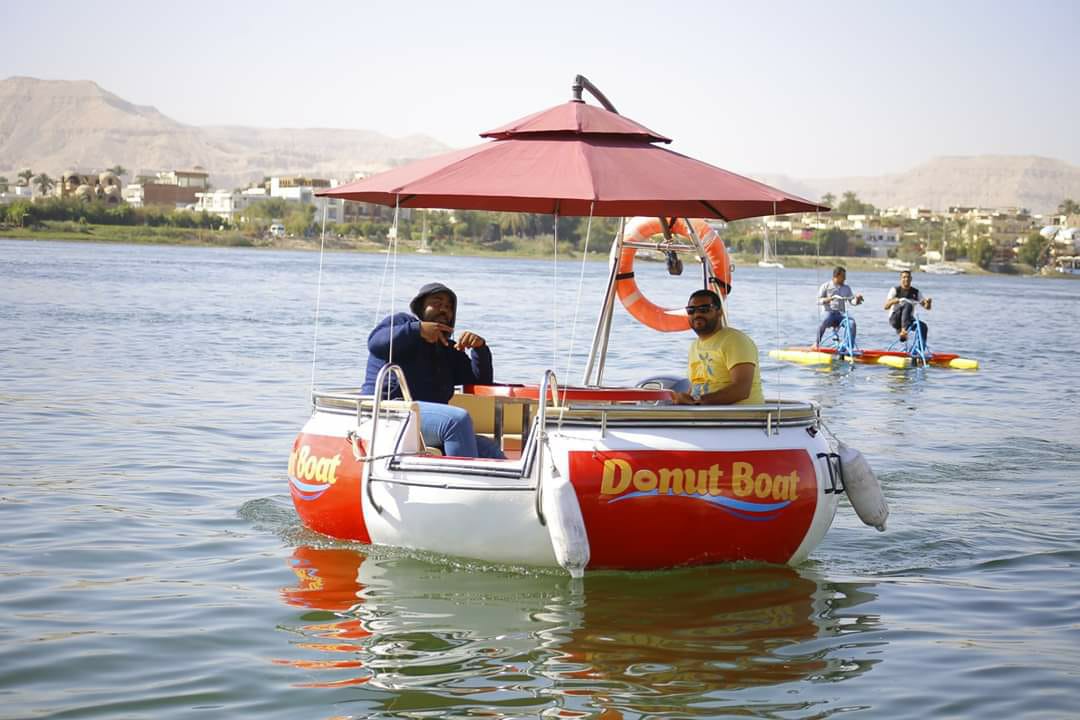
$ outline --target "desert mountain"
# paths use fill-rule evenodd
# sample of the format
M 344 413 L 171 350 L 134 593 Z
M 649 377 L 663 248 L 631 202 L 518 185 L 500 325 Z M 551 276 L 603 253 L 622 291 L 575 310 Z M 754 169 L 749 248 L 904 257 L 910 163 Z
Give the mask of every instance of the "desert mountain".
M 357 171 L 388 167 L 413 158 L 424 157 L 450 149 L 426 135 L 395 138 L 371 131 L 340 129 L 269 129 L 245 127 L 199 127 L 180 124 L 151 107 L 132 104 L 89 81 L 54 81 L 23 77 L 0 80 L 0 173 L 14 180 L 14 174 L 25 167 L 57 177 L 68 169 L 95 170 L 118 164 L 134 172 L 204 167 L 211 175 L 211 182 L 218 187 L 233 187 L 265 175 L 294 174 L 347 178 Z
M 879 208 L 898 207 L 922 207 L 942 211 L 951 206 L 1006 207 L 1023 207 L 1038 215 L 1053 212 L 1064 199 L 1080 199 L 1080 167 L 1046 157 L 985 155 L 969 157 L 937 157 L 906 172 L 879 176 L 809 179 L 801 180 L 775 175 L 754 176 L 760 180 L 811 199 L 819 199 L 826 193 L 831 193 L 839 199 L 845 191 L 854 191 L 860 199 Z
M 341 129 L 271 129 L 247 127 L 198 127 L 181 124 L 148 106 L 135 105 L 88 81 L 54 81 L 14 76 L 0 82 L 0 173 L 12 178 L 25 167 L 57 177 L 68 169 L 96 170 L 119 163 L 134 172 L 204 167 L 216 187 L 236 187 L 266 175 L 293 174 L 347 178 L 357 171 L 376 170 L 449 149 L 427 135 L 393 138 L 373 131 Z M 1064 198 L 1080 200 L 1080 168 L 1055 159 L 1031 156 L 939 157 L 903 173 L 866 177 L 795 179 L 779 175 L 753 174 L 757 179 L 814 200 L 829 192 L 838 197 L 849 190 L 878 207 L 925 207 L 942 210 L 949 206 L 1024 207 L 1036 213 L 1052 212 Z

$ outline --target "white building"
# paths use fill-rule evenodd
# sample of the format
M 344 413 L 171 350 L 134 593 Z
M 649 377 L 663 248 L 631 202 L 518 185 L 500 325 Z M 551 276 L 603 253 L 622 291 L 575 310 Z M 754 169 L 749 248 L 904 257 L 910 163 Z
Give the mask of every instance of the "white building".
M 900 237 L 900 230 L 896 228 L 863 227 L 852 230 L 854 237 L 870 246 L 872 257 L 888 257 L 890 251 L 895 250 L 899 247 Z
M 126 185 L 121 192 L 123 200 L 133 207 L 137 208 L 143 206 L 144 202 L 144 189 L 142 184 L 133 184 Z
M 28 185 L 17 185 L 13 183 L 8 186 L 7 192 L 0 193 L 0 204 L 8 204 L 17 200 L 32 200 L 34 192 L 32 186 Z
M 245 189 L 244 191 L 231 191 L 222 189 L 211 192 L 204 192 L 196 193 L 196 202 L 193 209 L 197 212 L 204 211 L 218 216 L 231 222 L 243 215 L 244 211 L 254 203 L 269 198 L 269 196 L 263 187 Z
M 344 201 L 340 199 L 317 197 L 314 192 L 323 189 L 327 189 L 333 186 L 332 181 L 316 178 L 294 177 L 272 177 L 270 183 L 270 197 L 296 201 L 305 204 L 315 205 L 315 213 L 314 220 L 316 224 L 321 224 L 325 215 L 326 224 L 336 224 L 344 221 Z

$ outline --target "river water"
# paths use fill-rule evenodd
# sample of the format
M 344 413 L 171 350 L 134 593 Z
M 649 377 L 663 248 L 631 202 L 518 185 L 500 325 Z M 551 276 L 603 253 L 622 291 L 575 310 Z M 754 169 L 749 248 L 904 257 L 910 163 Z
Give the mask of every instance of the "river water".
M 1075 717 L 1080 686 L 1080 341 L 1080 282 L 1044 279 L 917 275 L 915 284 L 936 301 L 928 314 L 931 348 L 980 359 L 980 371 L 870 367 L 824 370 L 771 362 L 768 348 L 810 342 L 817 318 L 812 298 L 830 271 L 736 268 L 730 315 L 760 345 L 766 395 L 816 400 L 835 434 L 863 451 L 878 473 L 893 511 L 886 533 L 864 527 L 844 500 L 823 543 L 802 566 L 736 565 L 641 574 L 595 573 L 576 585 L 563 575 L 335 542 L 301 528 L 287 493 L 286 463 L 292 440 L 310 412 L 309 385 L 357 385 L 363 374 L 366 332 L 389 308 L 402 309 L 420 283 L 442 279 L 460 292 L 459 327 L 484 334 L 494 351 L 497 382 L 538 382 L 545 367 L 578 382 L 605 276 L 604 263 L 331 253 L 324 256 L 320 294 L 318 253 L 0 241 L 0 717 L 184 718 L 536 717 Z M 688 334 L 663 335 L 637 325 L 619 308 L 604 380 L 618 384 L 683 371 Z M 894 274 L 849 273 L 849 283 L 869 301 L 855 311 L 862 346 L 878 348 L 892 339 L 881 306 Z M 695 284 L 694 272 L 673 280 L 659 264 L 638 263 L 642 290 L 662 304 L 681 305 Z

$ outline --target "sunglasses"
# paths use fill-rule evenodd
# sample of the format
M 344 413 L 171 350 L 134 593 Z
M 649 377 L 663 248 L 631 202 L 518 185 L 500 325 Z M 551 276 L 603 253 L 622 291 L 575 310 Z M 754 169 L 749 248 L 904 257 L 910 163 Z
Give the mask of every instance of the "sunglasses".
M 687 315 L 693 315 L 698 313 L 703 314 L 707 313 L 712 309 L 716 307 L 715 303 L 705 303 L 707 304 L 689 305 L 685 307 Z

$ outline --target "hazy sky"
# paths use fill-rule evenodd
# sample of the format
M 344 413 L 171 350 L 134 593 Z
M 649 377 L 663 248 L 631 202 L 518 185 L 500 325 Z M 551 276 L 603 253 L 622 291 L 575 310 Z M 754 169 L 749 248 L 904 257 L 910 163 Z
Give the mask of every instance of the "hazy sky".
M 477 143 L 479 132 L 568 100 L 573 77 L 580 72 L 593 81 L 623 114 L 675 140 L 671 148 L 740 173 L 780 173 L 803 178 L 900 172 L 938 155 L 1038 154 L 1080 165 L 1080 3 L 1073 0 L 842 2 L 632 2 L 469 2 L 458 0 L 427 2 L 65 2 L 5 2 L 0 11 L 0 76 L 25 75 L 50 79 L 88 79 L 135 104 L 150 105 L 184 124 L 371 129 L 396 136 L 423 132 L 457 148 Z

